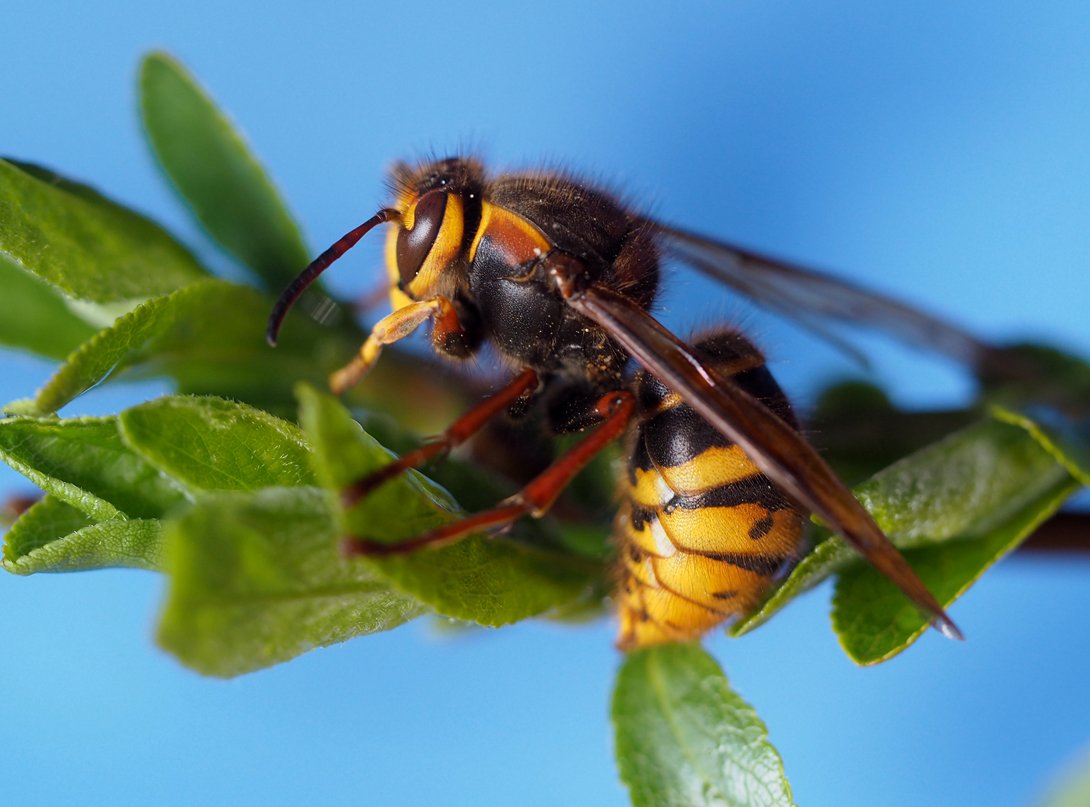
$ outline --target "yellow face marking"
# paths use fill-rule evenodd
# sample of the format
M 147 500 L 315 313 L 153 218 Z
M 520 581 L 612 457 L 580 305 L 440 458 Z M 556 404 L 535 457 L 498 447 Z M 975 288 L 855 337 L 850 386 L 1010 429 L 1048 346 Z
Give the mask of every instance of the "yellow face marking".
M 448 194 L 446 208 L 440 229 L 432 246 L 419 271 L 408 285 L 407 290 L 409 296 L 419 300 L 438 292 L 440 282 L 445 279 L 447 271 L 459 256 L 463 242 L 465 221 L 463 204 L 461 198 L 452 194 Z
M 396 311 L 412 303 L 413 299 L 406 294 L 399 288 L 400 276 L 397 264 L 397 248 L 398 236 L 403 228 L 411 228 L 413 221 L 414 207 L 417 200 L 416 194 L 410 191 L 405 191 L 398 195 L 394 207 L 400 212 L 400 220 L 399 225 L 388 228 L 384 252 L 384 256 L 388 278 L 390 299 L 392 311 Z
M 449 291 L 446 271 L 459 255 L 464 236 L 464 207 L 460 197 L 448 193 L 442 223 L 434 241 L 420 269 L 403 290 L 400 286 L 401 280 L 397 257 L 398 237 L 405 230 L 412 230 L 415 224 L 416 205 L 419 200 L 412 194 L 404 194 L 398 198 L 397 207 L 402 213 L 399 225 L 391 228 L 387 235 L 384 253 L 390 292 L 391 308 L 396 311 L 409 305 L 414 301 L 428 298 Z

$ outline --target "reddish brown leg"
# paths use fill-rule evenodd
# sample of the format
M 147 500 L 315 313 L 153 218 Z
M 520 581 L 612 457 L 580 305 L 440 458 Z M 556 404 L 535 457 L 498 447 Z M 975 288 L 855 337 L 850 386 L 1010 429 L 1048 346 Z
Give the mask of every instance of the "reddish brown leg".
M 556 461 L 518 493 L 501 502 L 494 509 L 478 513 L 397 544 L 385 544 L 354 537 L 346 538 L 344 544 L 346 554 L 377 556 L 408 554 L 424 548 L 435 548 L 453 543 L 475 532 L 503 528 L 524 515 L 541 517 L 570 482 L 604 447 L 624 433 L 635 411 L 635 396 L 627 391 L 616 391 L 603 396 L 596 404 L 596 410 L 604 419 L 600 425 Z
M 400 475 L 409 469 L 418 467 L 436 456 L 444 455 L 476 433 L 490 420 L 536 388 L 538 381 L 537 373 L 531 369 L 525 369 L 505 387 L 477 404 L 456 421 L 440 436 L 359 480 L 343 490 L 341 496 L 342 505 L 348 508 L 386 482 Z

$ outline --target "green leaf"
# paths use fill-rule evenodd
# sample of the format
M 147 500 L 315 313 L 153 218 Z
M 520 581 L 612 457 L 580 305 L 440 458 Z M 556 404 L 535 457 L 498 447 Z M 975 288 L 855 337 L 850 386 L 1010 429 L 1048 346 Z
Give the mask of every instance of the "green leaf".
M 497 540 L 474 536 L 440 549 L 418 551 L 410 555 L 355 560 L 358 565 L 373 568 L 397 588 L 419 599 L 441 614 L 489 626 L 504 625 L 572 601 L 590 583 L 600 566 L 555 552 L 517 542 L 510 537 Z M 391 455 L 360 428 L 338 401 L 303 385 L 299 390 L 301 423 L 315 449 L 314 458 L 319 479 L 334 494 L 368 472 L 390 461 Z M 344 533 L 394 543 L 455 519 L 459 515 L 446 492 L 413 471 L 384 485 L 341 516 Z
M 423 612 L 412 599 L 391 591 L 365 564 L 348 563 L 337 552 L 337 534 L 325 492 L 315 488 L 270 488 L 255 494 L 220 494 L 203 498 L 190 512 L 168 529 L 166 552 L 169 591 L 157 639 L 190 668 L 209 675 L 232 676 L 269 666 L 322 646 L 395 627 Z
M 1012 479 L 1016 473 L 1022 484 L 1009 490 L 1006 500 L 995 508 L 990 517 L 962 528 L 957 540 L 907 551 L 906 557 L 938 600 L 948 607 L 998 560 L 1018 546 L 1080 486 L 1070 473 L 1085 474 L 1080 465 L 1088 455 L 1087 442 L 1079 429 L 1055 416 L 1047 426 L 1011 412 L 997 412 L 1003 419 L 999 425 L 1010 439 L 1001 461 L 1004 475 Z M 840 575 L 834 596 L 833 625 L 847 654 L 859 664 L 879 663 L 901 652 L 927 628 L 927 620 L 888 580 L 868 566 L 853 566 Z
M 9 162 L 0 160 L 0 256 L 74 298 L 100 303 L 128 301 L 164 294 L 206 277 L 206 273 L 187 250 L 157 224 L 85 187 L 63 182 L 47 182 Z
M 222 399 L 172 396 L 158 399 L 128 410 L 120 416 L 120 426 L 125 442 L 161 471 L 186 485 L 191 491 L 251 491 L 268 487 L 286 487 L 314 485 L 314 477 L 309 465 L 310 451 L 301 431 L 293 425 L 254 408 Z
M 101 522 L 117 518 L 157 518 L 185 504 L 186 499 L 177 486 L 123 443 L 118 432 L 116 417 L 65 419 L 15 417 L 0 421 L 0 458 L 48 493 Z
M 112 567 L 155 569 L 160 566 L 161 544 L 160 521 L 149 519 L 115 519 L 96 523 L 81 511 L 52 496 L 46 496 L 24 513 L 6 535 L 2 566 L 9 572 L 22 575 L 45 572 L 67 572 Z
M 273 409 L 285 409 L 292 400 L 292 385 L 299 379 L 322 380 L 343 356 L 352 354 L 343 341 L 327 337 L 326 345 L 320 346 L 321 328 L 300 319 L 296 339 L 275 352 L 263 341 L 264 325 L 272 303 L 254 289 L 218 280 L 205 280 L 174 293 L 145 302 L 75 350 L 36 396 L 31 415 L 54 412 L 87 390 L 129 369 L 138 368 L 141 375 L 167 374 L 177 378 L 180 392 L 212 393 L 241 399 Z
M 1062 466 L 1083 485 L 1090 486 L 1090 423 L 1085 420 L 1074 422 L 1063 417 L 1054 410 L 1037 408 L 1026 414 L 995 406 L 991 412 L 999 421 L 1023 428 Z
M 1065 765 L 1058 778 L 1054 781 L 1043 799 L 1033 803 L 1038 807 L 1086 807 L 1090 802 L 1090 747 L 1081 749 L 1076 758 Z
M 198 283 L 169 295 L 149 300 L 119 318 L 110 326 L 102 330 L 72 353 L 34 398 L 35 414 L 53 413 L 88 390 L 155 353 L 162 343 L 183 343 L 204 329 L 196 327 L 199 315 L 219 299 L 229 304 L 254 294 L 224 281 L 209 280 Z
M 18 562 L 40 548 L 58 539 L 95 523 L 87 514 L 51 495 L 47 495 L 36 502 L 20 515 L 13 526 L 5 535 L 3 553 L 4 567 L 13 572 Z
M 695 807 L 699 805 L 750 807 L 794 804 L 780 756 L 768 740 L 766 727 L 751 707 L 732 691 L 718 664 L 697 645 L 664 645 L 628 654 L 617 680 L 612 706 L 616 751 L 620 771 L 636 807 Z
M 7 258 L 0 257 L 0 286 L 3 290 L 0 300 L 0 345 L 23 349 L 54 359 L 61 359 L 92 335 L 96 330 L 71 310 L 57 290 L 25 271 Z
M 185 200 L 210 236 L 278 292 L 311 260 L 297 226 L 279 194 L 237 130 L 192 77 L 178 62 L 163 52 L 148 54 L 140 68 L 140 107 L 147 136 L 159 162 L 181 197 Z
M 844 571 L 838 579 L 833 602 L 833 626 L 845 651 L 856 663 L 864 665 L 880 663 L 902 651 L 927 629 L 928 621 L 889 580 L 868 566 L 856 565 Z M 1061 471 L 1048 477 L 1051 484 L 1020 512 L 981 534 L 946 543 L 906 551 L 906 558 L 929 589 L 944 606 L 949 606 L 998 560 L 1014 549 L 1054 512 L 1078 486 Z
M 1067 478 L 1054 460 L 1025 430 L 988 419 L 956 433 L 890 466 L 856 489 L 857 496 L 897 547 L 905 549 L 978 535 L 1017 519 L 1025 509 L 1050 496 L 1056 482 Z M 859 556 L 838 537 L 824 539 L 794 569 L 785 581 L 755 613 L 731 627 L 732 635 L 741 635 L 760 625 L 797 596 L 810 589 L 830 575 L 859 560 Z

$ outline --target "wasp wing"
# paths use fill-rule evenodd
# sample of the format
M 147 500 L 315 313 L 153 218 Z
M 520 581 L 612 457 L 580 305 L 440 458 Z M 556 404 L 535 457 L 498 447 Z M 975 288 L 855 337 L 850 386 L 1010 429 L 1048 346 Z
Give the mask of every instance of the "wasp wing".
M 884 332 L 908 344 L 934 350 L 977 370 L 997 372 L 1003 378 L 1011 374 L 1010 352 L 988 344 L 952 324 L 898 301 L 831 275 L 783 261 L 727 243 L 714 240 L 645 218 L 646 225 L 657 235 L 666 256 L 685 264 L 749 297 L 758 304 L 790 318 L 828 338 L 828 333 L 814 322 L 814 317 L 823 317 Z
M 817 452 L 804 438 L 763 404 L 732 381 L 707 369 L 694 352 L 635 302 L 601 285 L 594 284 L 565 296 L 568 304 L 581 314 L 605 329 L 636 361 L 682 397 L 686 403 L 725 436 L 738 444 L 761 470 L 790 497 L 822 519 L 890 579 L 948 635 L 960 637 L 960 633 L 941 606 L 866 511 Z

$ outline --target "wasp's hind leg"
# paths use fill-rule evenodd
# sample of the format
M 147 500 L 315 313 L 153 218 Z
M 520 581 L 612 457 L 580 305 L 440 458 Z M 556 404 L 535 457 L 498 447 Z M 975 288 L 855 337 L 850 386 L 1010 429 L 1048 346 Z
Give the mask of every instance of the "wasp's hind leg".
M 419 467 L 432 458 L 443 455 L 464 442 L 486 425 L 490 420 L 535 391 L 538 385 L 538 375 L 534 370 L 526 368 L 505 387 L 481 401 L 458 419 L 441 435 L 355 482 L 341 492 L 342 506 L 350 507 L 381 485 L 411 469 Z
M 493 509 L 469 516 L 413 538 L 394 544 L 385 544 L 354 537 L 345 538 L 344 547 L 346 554 L 381 556 L 407 554 L 425 548 L 434 548 L 453 543 L 476 532 L 500 530 L 526 514 L 536 518 L 545 514 L 562 491 L 583 468 L 608 444 L 624 434 L 636 410 L 635 395 L 625 389 L 601 396 L 594 407 L 600 421 L 598 426 L 517 493 L 501 502 Z

